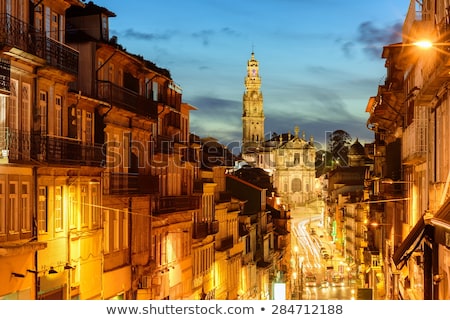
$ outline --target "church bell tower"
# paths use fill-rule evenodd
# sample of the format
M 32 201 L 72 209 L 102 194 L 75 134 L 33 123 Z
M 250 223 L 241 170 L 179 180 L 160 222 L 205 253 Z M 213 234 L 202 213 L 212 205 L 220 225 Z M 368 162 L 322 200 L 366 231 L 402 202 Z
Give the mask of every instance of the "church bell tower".
M 242 154 L 255 153 L 264 141 L 264 123 L 263 98 L 262 92 L 260 91 L 261 85 L 261 78 L 259 74 L 259 64 L 252 51 L 251 57 L 247 64 L 247 75 L 245 79 L 245 91 L 243 97 L 243 103 L 242 126 L 243 131 L 242 142 Z

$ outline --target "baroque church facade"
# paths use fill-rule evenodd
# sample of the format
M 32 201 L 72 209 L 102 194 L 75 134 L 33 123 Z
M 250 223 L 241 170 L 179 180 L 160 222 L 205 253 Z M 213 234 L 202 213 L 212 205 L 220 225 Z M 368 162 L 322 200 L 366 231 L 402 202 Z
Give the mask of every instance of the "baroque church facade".
M 294 127 L 294 133 L 272 134 L 265 136 L 264 121 L 263 95 L 261 91 L 261 79 L 259 69 L 259 63 L 252 51 L 251 57 L 247 63 L 247 74 L 244 81 L 245 89 L 243 96 L 243 103 L 242 126 L 243 131 L 242 142 L 242 159 L 251 166 L 264 169 L 271 177 L 274 188 L 284 203 L 288 204 L 291 209 L 305 204 L 309 201 L 316 198 L 315 187 L 315 150 L 313 136 L 307 140 L 304 132 L 300 135 L 300 127 Z

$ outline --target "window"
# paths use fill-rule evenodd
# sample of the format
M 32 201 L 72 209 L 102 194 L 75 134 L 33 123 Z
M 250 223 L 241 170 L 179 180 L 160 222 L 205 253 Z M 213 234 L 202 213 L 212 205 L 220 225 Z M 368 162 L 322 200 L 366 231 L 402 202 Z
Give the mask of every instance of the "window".
M 55 221 L 55 231 L 62 231 L 63 229 L 63 207 L 62 190 L 62 186 L 56 186 L 55 189 L 54 209 Z
M 90 112 L 86 112 L 86 128 L 85 133 L 86 131 L 86 136 L 85 138 L 86 144 L 92 144 L 93 140 L 92 138 L 93 134 L 92 129 L 93 131 L 92 120 L 92 113 Z
M 294 178 L 292 181 L 292 192 L 301 192 L 302 190 L 301 184 L 301 180 L 298 178 Z
M 16 181 L 11 181 L 9 184 L 9 204 L 10 220 L 9 231 L 11 234 L 18 233 L 19 231 L 19 218 L 18 197 L 18 182 Z
M 51 38 L 51 34 L 49 34 L 51 29 L 51 9 L 49 7 L 45 7 L 45 18 L 44 16 L 45 22 L 45 30 L 47 37 Z
M 82 139 L 82 110 L 78 109 L 76 109 L 76 125 L 77 135 L 77 139 L 81 141 Z
M 120 236 L 119 229 L 120 231 L 120 223 L 119 225 L 120 218 L 120 214 L 119 210 L 115 210 L 114 214 L 113 227 L 113 251 L 117 251 L 119 250 Z
M 43 27 L 43 13 L 42 5 L 40 4 L 36 6 L 34 10 L 34 24 L 37 33 L 41 32 Z
M 29 133 L 30 131 L 30 108 L 31 110 L 30 103 L 30 84 L 26 83 L 22 83 L 22 105 L 21 112 L 22 120 L 21 124 L 22 126 L 22 130 L 26 132 L 24 133 Z
M 108 25 L 108 18 L 107 16 L 102 14 L 101 18 L 102 20 L 102 36 L 103 40 L 107 41 L 109 36 Z
M 298 153 L 294 153 L 294 165 L 299 165 L 300 163 L 300 154 Z
M 39 113 L 40 121 L 40 129 L 41 135 L 45 135 L 47 132 L 47 92 L 43 91 L 40 91 Z
M 123 235 L 122 233 L 123 241 L 123 247 L 124 249 L 128 248 L 128 208 L 125 208 L 124 211 L 123 216 L 122 223 Z
M 157 82 L 153 82 L 152 85 L 152 89 L 153 95 L 152 97 L 153 101 L 158 101 L 158 84 Z
M 22 232 L 30 232 L 31 230 L 31 211 L 30 190 L 30 183 L 28 182 L 22 182 L 21 191 L 21 207 L 20 209 L 22 217 L 21 226 Z
M 68 211 L 70 222 L 70 228 L 76 228 L 78 224 L 77 203 L 76 194 L 76 190 L 75 186 L 69 186 L 68 197 Z
M 60 36 L 59 31 L 59 17 L 57 13 L 53 12 L 51 12 L 50 30 L 50 34 L 49 37 L 55 40 L 60 40 L 59 37 Z
M 110 214 L 109 210 L 104 210 L 104 227 L 103 225 L 104 231 L 104 251 L 105 253 L 109 253 L 110 251 Z
M 59 137 L 62 136 L 62 97 L 60 96 L 56 96 L 55 103 L 55 135 Z
M 47 187 L 41 185 L 38 189 L 38 231 L 41 233 L 47 232 L 48 225 L 47 222 Z
M 89 225 L 89 205 L 88 190 L 87 185 L 81 185 L 81 191 L 80 196 L 81 201 L 80 205 L 81 225 L 83 227 L 88 227 Z
M 97 229 L 100 225 L 100 216 L 99 195 L 99 183 L 97 182 L 92 182 L 90 185 L 91 190 L 90 191 L 90 197 L 91 199 L 90 204 L 92 215 L 92 227 Z
M 9 107 L 9 127 L 14 131 L 18 130 L 18 96 L 17 92 L 18 88 L 18 80 L 12 79 L 11 78 L 10 85 Z

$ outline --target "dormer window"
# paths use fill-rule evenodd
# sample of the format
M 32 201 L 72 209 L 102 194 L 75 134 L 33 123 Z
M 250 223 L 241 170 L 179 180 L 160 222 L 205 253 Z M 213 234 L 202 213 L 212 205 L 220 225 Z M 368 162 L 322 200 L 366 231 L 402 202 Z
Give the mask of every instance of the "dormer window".
M 109 39 L 109 34 L 108 21 L 108 17 L 106 15 L 102 14 L 101 17 L 102 25 L 102 29 L 101 31 L 103 40 L 108 41 Z

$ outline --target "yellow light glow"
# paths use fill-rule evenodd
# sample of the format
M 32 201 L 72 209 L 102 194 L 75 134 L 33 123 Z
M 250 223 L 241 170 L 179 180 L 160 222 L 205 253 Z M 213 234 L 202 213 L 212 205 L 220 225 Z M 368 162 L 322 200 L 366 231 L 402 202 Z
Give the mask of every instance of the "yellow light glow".
M 427 40 L 422 40 L 420 41 L 414 42 L 414 46 L 415 45 L 422 48 L 427 49 L 432 47 L 433 45 L 433 43 L 431 41 Z

